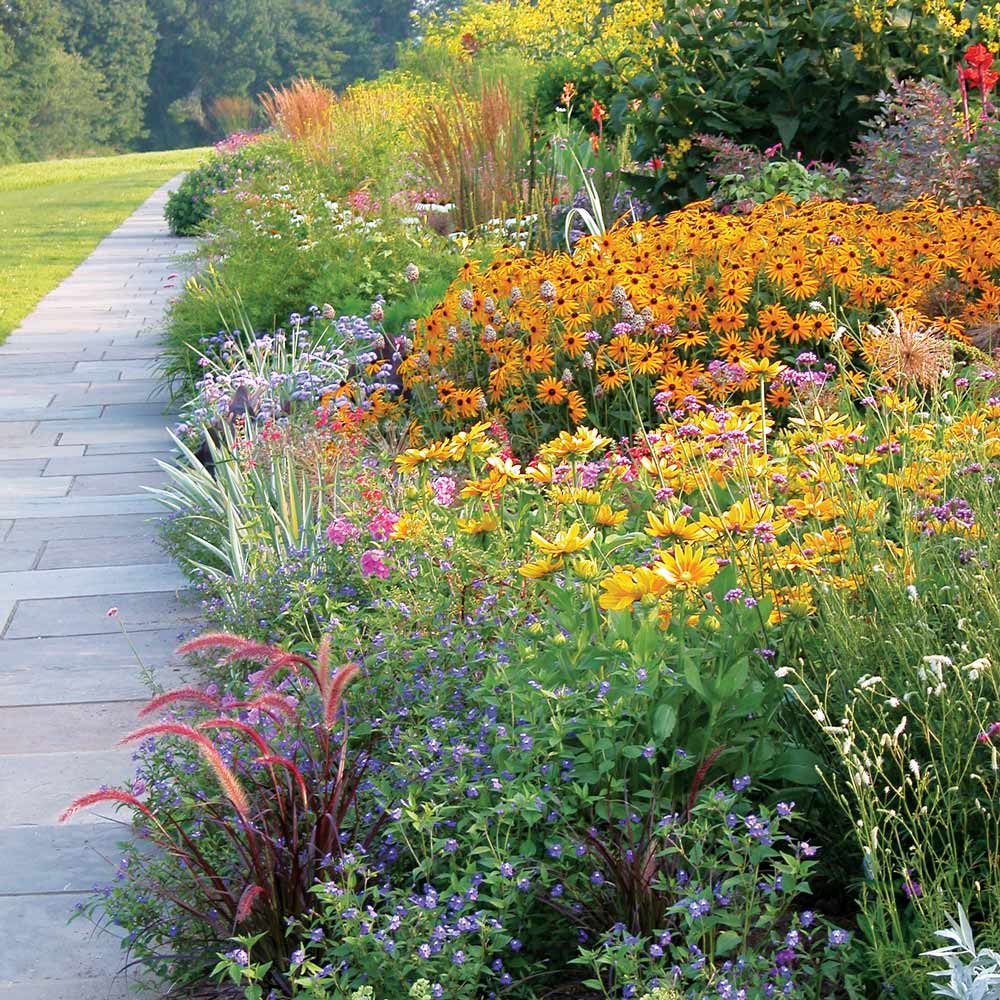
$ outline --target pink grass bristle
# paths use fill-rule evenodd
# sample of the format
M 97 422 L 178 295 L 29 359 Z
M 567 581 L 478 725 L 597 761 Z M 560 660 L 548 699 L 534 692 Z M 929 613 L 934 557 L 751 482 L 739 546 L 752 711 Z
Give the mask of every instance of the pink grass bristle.
M 261 735 L 249 725 L 240 721 L 222 717 L 217 717 L 198 723 L 198 729 L 228 729 L 241 732 L 254 742 L 261 754 L 269 754 L 272 750 Z
M 265 894 L 265 890 L 260 886 L 256 884 L 251 884 L 245 888 L 238 902 L 235 917 L 235 923 L 239 924 L 245 921 L 249 916 L 252 910 L 255 900 L 261 895 Z
M 86 794 L 74 800 L 58 818 L 58 823 L 65 823 L 77 812 L 90 806 L 105 802 L 115 802 L 127 805 L 141 812 L 149 818 L 155 820 L 152 812 L 136 796 L 119 789 L 107 789 Z
M 150 715 L 169 705 L 179 702 L 197 702 L 218 711 L 220 704 L 218 699 L 197 688 L 187 687 L 167 692 L 154 698 L 141 708 L 138 714 L 140 718 Z
M 343 694 L 343 691 L 360 670 L 359 664 L 350 663 L 340 668 L 329 684 L 324 700 L 324 725 L 328 732 L 332 729 Z
M 207 633 L 181 644 L 176 650 L 177 654 L 185 655 L 205 649 L 232 648 L 245 645 L 248 640 L 230 633 Z
M 298 784 L 302 799 L 304 808 L 308 808 L 308 792 L 304 777 L 298 767 L 289 759 L 280 755 L 268 754 L 258 758 L 258 763 L 265 763 L 271 765 L 277 765 L 283 767 L 291 774 Z
M 124 744 L 149 737 L 161 735 L 172 735 L 187 739 L 195 743 L 203 757 L 215 773 L 221 787 L 236 809 L 244 823 L 249 823 L 250 807 L 245 793 L 235 776 L 222 759 L 216 747 L 206 736 L 189 726 L 178 723 L 161 723 L 143 727 L 126 735 L 119 743 Z

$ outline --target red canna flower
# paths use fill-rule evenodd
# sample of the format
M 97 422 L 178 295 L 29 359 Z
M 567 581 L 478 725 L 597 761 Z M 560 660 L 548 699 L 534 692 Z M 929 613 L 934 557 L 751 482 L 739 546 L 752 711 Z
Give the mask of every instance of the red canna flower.
M 992 65 L 994 58 L 992 53 L 981 43 L 969 47 L 964 54 L 963 60 L 968 66 L 976 68 L 987 68 Z
M 966 50 L 963 59 L 966 67 L 959 67 L 959 78 L 979 90 L 984 101 L 988 92 L 994 88 L 998 80 L 998 73 L 991 68 L 994 61 L 993 53 L 980 42 Z
M 595 99 L 592 104 L 591 113 L 591 118 L 601 126 L 607 115 L 607 110 L 601 102 Z

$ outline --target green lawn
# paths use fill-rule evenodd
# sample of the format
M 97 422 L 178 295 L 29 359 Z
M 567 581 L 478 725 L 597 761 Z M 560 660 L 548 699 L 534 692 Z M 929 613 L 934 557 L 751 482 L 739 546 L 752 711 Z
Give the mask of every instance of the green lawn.
M 195 166 L 207 156 L 206 148 L 105 157 L 72 159 L 0 166 L 0 343 L 43 296 L 72 271 L 92 251 L 96 244 L 134 211 L 150 193 L 174 175 Z

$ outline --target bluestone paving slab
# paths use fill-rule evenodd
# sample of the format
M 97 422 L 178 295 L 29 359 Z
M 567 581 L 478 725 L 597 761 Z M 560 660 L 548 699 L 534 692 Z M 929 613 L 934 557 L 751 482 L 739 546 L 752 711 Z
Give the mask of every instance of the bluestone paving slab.
M 104 634 L 119 631 L 119 622 L 107 614 L 111 608 L 118 608 L 121 621 L 130 633 L 146 629 L 176 628 L 180 630 L 198 620 L 198 610 L 192 603 L 175 594 L 156 591 L 144 594 L 122 593 L 60 599 L 35 599 L 18 601 L 3 639 Z
M 137 343 L 133 346 L 108 347 L 101 354 L 101 361 L 124 360 L 157 359 L 162 358 L 163 352 L 162 347 L 142 345 Z
M 95 383 L 57 393 L 53 400 L 56 405 L 86 405 L 96 402 L 106 406 L 113 401 L 117 405 L 132 403 L 158 402 L 164 406 L 167 401 L 167 396 L 161 384 L 153 380 L 136 380 L 128 383 Z
M 0 484 L 6 476 L 19 476 L 42 475 L 47 463 L 47 459 L 23 459 L 17 460 L 0 462 Z
M 146 454 L 162 452 L 165 446 L 170 446 L 170 439 L 165 437 L 160 440 L 140 440 L 116 443 L 89 444 L 85 446 L 85 456 L 104 456 L 126 454 Z
M 156 473 L 159 469 L 157 462 L 157 453 L 147 454 L 140 453 L 114 456 L 84 456 L 68 458 L 53 458 L 44 463 L 44 476 L 90 476 L 143 472 Z M 164 450 L 159 456 L 164 461 L 168 460 L 172 453 Z M 14 463 L 0 463 L 0 478 L 4 472 L 5 465 Z
M 150 690 L 143 675 L 151 674 L 159 685 L 166 689 L 182 685 L 184 677 L 190 672 L 173 652 L 181 640 L 181 631 L 174 627 L 144 631 L 131 627 L 127 636 L 121 632 L 101 635 L 77 635 L 46 638 L 6 639 L 2 642 L 3 661 L 0 665 L 0 705 L 43 705 L 58 701 L 130 700 L 148 697 Z
M 162 446 L 164 439 L 168 440 L 162 419 L 155 423 L 148 421 L 139 422 L 141 418 L 133 418 L 126 424 L 122 421 L 100 423 L 97 417 L 91 421 L 72 422 L 67 425 L 57 421 L 40 424 L 39 429 L 33 432 L 33 437 L 43 433 L 48 433 L 51 427 L 58 436 L 61 445 L 102 445 L 155 442 L 158 440 Z M 0 422 L 0 434 L 4 425 Z
M 90 814 L 76 815 L 69 827 L 55 827 L 57 816 L 73 798 L 101 786 L 119 784 L 133 776 L 131 749 L 113 749 L 119 737 L 136 725 L 136 709 L 149 697 L 149 685 L 177 686 L 184 678 L 173 647 L 197 627 L 198 605 L 179 592 L 186 581 L 159 546 L 155 533 L 163 510 L 143 490 L 164 480 L 153 459 L 173 453 L 165 425 L 173 421 L 157 376 L 163 311 L 184 279 L 174 257 L 189 244 L 167 237 L 161 212 L 168 192 L 165 185 L 37 307 L 0 349 L 0 803 L 0 1000 L 95 1000 L 128 995 L 127 983 L 113 975 L 124 962 L 112 937 L 90 938 L 88 924 L 65 925 L 73 904 L 90 884 L 103 880 L 101 855 L 116 856 L 115 841 L 129 830 Z
M 117 539 L 120 546 L 122 538 L 155 538 L 158 532 L 158 524 L 162 519 L 163 513 L 122 515 L 114 517 L 101 517 L 99 511 L 94 511 L 91 516 L 25 518 L 12 523 L 7 535 L 6 541 L 17 543 L 57 540 L 78 540 L 109 537 Z
M 36 567 L 41 570 L 93 566 L 117 566 L 141 564 L 170 563 L 170 558 L 155 537 L 130 537 L 124 546 L 120 538 L 101 537 L 86 540 L 53 540 L 46 543 Z M 0 569 L 4 568 L 3 557 L 3 543 L 0 543 Z
M 6 420 L 0 423 L 0 445 L 19 441 L 28 436 L 37 428 L 37 421 L 33 419 L 17 419 L 15 420 Z
M 127 838 L 127 830 L 117 822 L 98 821 L 86 825 L 53 827 L 45 826 L 0 829 L 0 857 L 4 857 L 4 865 L 0 867 L 0 897 L 33 893 L 80 893 L 109 880 L 120 855 L 118 845 Z
M 123 975 L 116 977 L 77 976 L 71 979 L 52 979 L 28 978 L 15 983 L 0 982 L 0 1000 L 83 1000 L 126 1000 L 129 996 L 129 980 Z M 109 955 L 110 967 L 114 968 L 122 964 L 121 954 L 119 950 L 115 956 Z M 109 950 L 114 946 L 109 944 Z
M 41 995 L 47 1000 L 103 1000 L 108 994 L 80 992 L 87 981 L 111 985 L 111 979 L 124 963 L 124 954 L 115 935 L 82 918 L 66 924 L 75 899 L 62 895 L 39 895 L 34 896 L 11 896 L 0 899 L 0 928 L 3 932 L 4 948 L 0 956 L 0 980 L 17 1000 L 37 1000 Z M 46 994 L 36 993 L 17 993 L 18 983 L 30 983 L 33 990 L 45 987 L 46 982 L 59 985 L 59 992 Z M 76 992 L 68 991 L 72 982 L 76 982 Z M 123 979 L 122 988 L 128 987 Z
M 162 592 L 182 588 L 186 582 L 180 569 L 169 563 L 110 566 L 102 565 L 41 570 L 0 572 L 0 600 L 14 600 L 19 603 L 32 600 L 95 596 L 125 592 L 133 594 Z
M 19 544 L 0 540 L 0 574 L 9 572 L 30 570 L 35 565 L 42 550 L 41 542 Z M 0 598 L 0 602 L 11 601 L 12 597 Z
M 17 413 L 18 417 L 24 418 L 43 423 L 50 421 L 77 421 L 98 419 L 101 415 L 102 405 L 98 400 L 86 405 L 61 406 L 51 406 L 44 401 L 31 407 L 26 407 Z M 0 431 L 4 428 L 9 422 L 4 410 L 0 412 Z M 45 432 L 45 428 L 40 426 L 39 431 Z M 15 414 L 11 412 L 10 416 L 12 420 Z
M 176 405 L 172 409 L 169 399 L 163 398 L 118 403 L 114 402 L 105 403 L 102 407 L 101 419 L 106 421 L 111 420 L 132 421 L 138 419 L 147 420 L 151 422 L 158 422 L 161 427 L 176 417 Z
M 95 475 L 91 476 L 81 475 L 72 480 L 71 496 L 111 496 L 125 494 L 132 494 L 145 487 L 162 487 L 168 484 L 169 479 L 166 473 L 161 471 L 156 473 L 144 472 Z
M 142 724 L 137 715 L 144 701 L 132 700 L 19 706 L 0 706 L 0 755 L 45 754 L 64 752 L 111 750 L 117 747 L 122 737 Z
M 73 800 L 105 785 L 119 785 L 134 777 L 135 765 L 127 748 L 113 750 L 11 755 L 0 756 L 0 788 L 4 789 L 5 805 L 3 824 L 5 828 L 27 825 L 55 825 L 62 813 Z M 72 819 L 79 824 L 94 823 L 94 817 L 80 813 Z M 105 816 L 112 811 L 106 808 Z
M 6 446 L 0 444 L 0 467 L 4 462 L 38 458 L 60 458 L 84 455 L 84 446 L 60 446 L 40 444 L 32 440 L 30 444 Z
M 61 497 L 66 496 L 73 481 L 70 477 L 57 477 L 43 478 L 37 473 L 30 475 L 7 475 L 5 470 L 0 469 L 0 499 L 12 499 L 28 497 Z
M 78 516 L 101 515 L 112 517 L 120 515 L 145 513 L 149 514 L 162 513 L 162 508 L 151 498 L 145 495 L 128 495 L 109 498 L 89 497 L 4 499 L 0 497 L 0 518 L 11 518 L 17 520 L 24 518 L 64 517 L 69 518 Z

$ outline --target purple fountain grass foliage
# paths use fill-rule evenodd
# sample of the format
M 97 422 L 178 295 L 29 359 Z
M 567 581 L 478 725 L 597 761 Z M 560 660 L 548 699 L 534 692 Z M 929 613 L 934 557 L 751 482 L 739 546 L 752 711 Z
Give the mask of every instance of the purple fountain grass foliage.
M 141 709 L 141 716 L 184 705 L 191 722 L 169 720 L 143 726 L 125 736 L 123 743 L 164 739 L 178 741 L 177 751 L 170 745 L 171 760 L 187 745 L 197 751 L 185 773 L 196 775 L 199 757 L 224 795 L 213 799 L 210 794 L 178 795 L 175 783 L 150 790 L 146 803 L 131 792 L 118 789 L 95 791 L 72 802 L 62 820 L 89 806 L 111 801 L 135 811 L 137 834 L 160 848 L 155 862 L 138 855 L 128 877 L 145 880 L 159 897 L 174 904 L 202 929 L 206 960 L 214 957 L 238 926 L 261 937 L 255 952 L 274 962 L 274 983 L 278 988 L 289 957 L 288 922 L 309 912 L 310 890 L 317 882 L 335 880 L 343 850 L 368 850 L 386 821 L 384 811 L 376 805 L 355 809 L 371 758 L 368 751 L 349 752 L 346 715 L 341 737 L 334 736 L 346 687 L 360 671 L 356 663 L 331 668 L 329 641 L 323 641 L 315 662 L 308 657 L 222 632 L 199 637 L 180 646 L 180 653 L 223 651 L 223 663 L 260 663 L 252 698 L 232 702 L 187 686 L 155 697 Z M 206 708 L 213 714 L 198 720 L 197 715 Z M 278 691 L 269 687 L 281 673 Z M 220 734 L 218 744 L 207 734 Z M 205 833 L 218 833 L 206 842 Z

